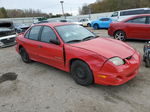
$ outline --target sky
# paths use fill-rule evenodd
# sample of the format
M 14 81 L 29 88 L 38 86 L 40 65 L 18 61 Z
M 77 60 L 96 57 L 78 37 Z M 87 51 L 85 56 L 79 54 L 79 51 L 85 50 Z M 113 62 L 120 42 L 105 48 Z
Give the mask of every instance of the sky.
M 7 9 L 28 9 L 30 8 L 35 9 L 39 9 L 43 12 L 49 13 L 58 14 L 62 13 L 61 7 L 60 0 L 0 0 L 0 7 L 5 7 Z M 78 8 L 83 6 L 83 4 L 88 4 L 93 3 L 97 0 L 64 0 L 64 10 L 66 14 L 66 12 L 68 13 L 72 13 L 73 15 L 77 15 L 79 10 L 80 9 Z

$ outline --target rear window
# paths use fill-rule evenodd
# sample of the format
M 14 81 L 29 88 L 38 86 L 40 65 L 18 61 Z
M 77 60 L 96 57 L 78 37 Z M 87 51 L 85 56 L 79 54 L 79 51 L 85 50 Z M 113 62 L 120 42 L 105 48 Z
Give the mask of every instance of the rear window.
M 100 19 L 100 21 L 109 21 L 111 19 L 107 18 L 104 18 Z
M 132 19 L 128 21 L 126 22 L 128 23 L 133 23 L 142 24 L 146 24 L 146 17 L 139 17 L 137 18 Z
M 120 16 L 132 15 L 145 14 L 149 14 L 150 12 L 150 10 L 146 10 L 142 9 L 143 10 L 136 10 L 128 11 L 124 11 L 120 12 Z

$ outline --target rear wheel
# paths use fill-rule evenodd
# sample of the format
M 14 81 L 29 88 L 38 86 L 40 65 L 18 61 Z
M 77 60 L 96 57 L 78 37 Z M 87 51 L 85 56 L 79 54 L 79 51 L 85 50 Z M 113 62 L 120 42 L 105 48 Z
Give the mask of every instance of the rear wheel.
M 28 54 L 24 48 L 22 48 L 24 47 L 20 48 L 19 52 L 20 52 L 21 57 L 23 61 L 23 62 L 27 63 L 31 63 L 32 61 L 30 59 Z
M 150 54 L 148 54 L 148 58 L 147 56 L 145 60 L 145 65 L 146 67 L 150 67 L 150 61 L 149 57 L 150 59 Z
M 91 27 L 91 24 L 89 23 L 86 25 L 89 27 Z
M 93 30 L 98 30 L 99 28 L 98 24 L 94 24 L 93 28 L 95 29 Z
M 126 37 L 126 36 L 125 32 L 121 31 L 117 31 L 114 36 L 114 38 L 118 40 L 125 41 Z
M 71 68 L 71 74 L 76 83 L 81 84 L 79 85 L 87 86 L 92 84 L 94 79 L 93 80 L 93 76 L 92 72 L 87 64 L 82 61 L 76 61 L 72 63 Z

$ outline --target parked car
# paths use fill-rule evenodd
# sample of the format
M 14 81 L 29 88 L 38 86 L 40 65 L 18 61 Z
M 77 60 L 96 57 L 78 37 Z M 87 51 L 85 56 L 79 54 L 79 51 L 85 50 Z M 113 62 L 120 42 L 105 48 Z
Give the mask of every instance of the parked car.
M 15 43 L 16 34 L 14 26 L 12 22 L 6 21 L 1 21 L 0 24 L 0 47 L 5 47 L 15 45 L 16 41 Z
M 144 50 L 143 48 L 144 52 L 143 59 L 145 63 L 146 68 L 147 67 L 150 67 L 150 41 L 145 44 L 147 45 L 144 45 Z
M 89 18 L 83 18 L 85 19 L 80 19 L 79 23 L 80 21 L 82 24 L 82 26 L 87 27 L 91 27 L 91 22 Z
M 21 34 L 19 33 L 24 33 L 30 26 L 31 25 L 21 24 L 17 24 L 16 23 L 15 28 L 16 33 Z
M 93 83 L 107 85 L 119 85 L 123 84 L 132 79 L 137 75 L 139 69 L 140 63 L 140 57 L 139 53 L 128 45 L 120 41 L 112 39 L 106 38 L 100 38 L 95 35 L 82 26 L 70 23 L 49 23 L 45 24 L 41 24 L 32 26 L 26 33 L 17 37 L 16 42 L 17 40 L 16 50 L 21 56 L 23 61 L 26 63 L 30 63 L 32 60 L 47 64 L 67 72 L 70 72 L 75 82 L 81 85 L 85 86 L 89 85 Z
M 120 22 L 113 22 L 110 26 L 109 31 L 108 29 L 108 33 L 110 36 L 114 36 L 115 39 L 125 41 L 123 40 L 130 39 L 135 39 L 150 40 L 150 14 L 145 14 L 147 15 L 141 15 L 135 16 Z
M 43 21 L 39 21 L 32 24 L 35 24 L 47 23 L 50 21 L 46 20 L 41 20 Z
M 112 23 L 114 21 L 110 18 L 100 18 L 99 20 L 93 21 L 92 20 L 91 26 L 96 30 L 102 28 L 109 28 L 110 27 L 110 23 Z
M 58 21 L 61 22 L 66 22 L 73 23 L 79 25 L 80 25 L 82 26 L 82 22 L 79 22 L 72 19 L 62 19 Z
M 117 21 L 121 21 L 133 16 L 141 14 L 150 14 L 150 8 L 134 8 L 136 9 L 131 9 L 118 11 L 114 12 L 111 16 L 112 19 Z

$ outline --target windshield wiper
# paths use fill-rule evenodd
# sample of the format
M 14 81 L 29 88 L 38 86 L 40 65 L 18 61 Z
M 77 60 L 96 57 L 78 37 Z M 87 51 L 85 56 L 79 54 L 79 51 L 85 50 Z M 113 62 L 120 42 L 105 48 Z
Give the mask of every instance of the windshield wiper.
M 85 37 L 83 40 L 83 41 L 88 40 L 99 37 L 97 36 L 87 36 L 89 37 Z
M 83 41 L 81 40 L 71 40 L 67 42 L 65 43 L 68 43 L 79 42 Z

